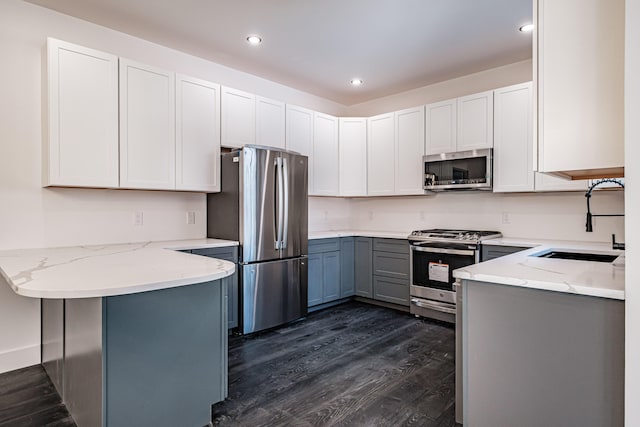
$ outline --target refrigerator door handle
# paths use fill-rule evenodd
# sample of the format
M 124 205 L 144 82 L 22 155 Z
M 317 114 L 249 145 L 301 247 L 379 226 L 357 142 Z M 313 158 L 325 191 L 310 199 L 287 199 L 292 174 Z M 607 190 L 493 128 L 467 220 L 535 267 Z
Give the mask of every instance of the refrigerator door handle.
M 282 158 L 278 156 L 275 160 L 277 180 L 278 191 L 277 192 L 277 210 L 278 208 L 277 217 L 277 225 L 276 234 L 275 249 L 279 250 L 283 248 L 282 236 L 284 216 L 284 199 L 283 195 L 284 189 L 284 178 Z
M 281 249 L 286 249 L 288 242 L 289 215 L 289 189 L 290 179 L 288 171 L 288 158 L 282 158 L 283 165 L 282 170 L 282 174 L 284 178 L 284 203 L 283 218 L 284 228 L 282 229 L 281 242 Z

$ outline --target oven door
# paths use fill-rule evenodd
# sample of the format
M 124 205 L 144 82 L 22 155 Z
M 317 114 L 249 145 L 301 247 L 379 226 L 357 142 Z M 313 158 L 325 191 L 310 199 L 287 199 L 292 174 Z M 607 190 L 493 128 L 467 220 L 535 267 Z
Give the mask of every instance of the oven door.
M 430 246 L 411 246 L 411 275 L 410 279 L 411 289 L 411 296 L 423 298 L 455 304 L 455 280 L 452 274 L 453 270 L 477 263 L 477 250 L 472 246 L 461 244 L 448 244 L 446 248 L 439 245 L 434 247 L 430 243 Z

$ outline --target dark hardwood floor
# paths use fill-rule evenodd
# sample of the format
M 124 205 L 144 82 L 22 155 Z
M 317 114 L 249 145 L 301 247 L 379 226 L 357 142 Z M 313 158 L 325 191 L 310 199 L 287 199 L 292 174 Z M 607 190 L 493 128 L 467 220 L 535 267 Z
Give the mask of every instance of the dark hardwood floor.
M 274 330 L 245 337 L 229 337 L 229 399 L 212 407 L 213 425 L 224 426 L 406 426 L 439 427 L 456 426 L 454 402 L 455 332 L 452 326 L 416 318 L 408 314 L 362 303 L 352 302 L 308 315 L 306 319 Z M 76 426 L 41 366 L 33 366 L 0 375 L 0 427 L 67 427 Z
M 309 315 L 307 319 L 272 331 L 247 337 L 231 337 L 229 343 L 229 399 L 212 407 L 214 425 L 227 426 L 455 426 L 455 332 L 452 326 L 416 318 L 408 314 L 366 304 L 352 302 Z
M 0 427 L 71 427 L 76 425 L 41 365 L 37 365 L 5 373 L 0 375 Z

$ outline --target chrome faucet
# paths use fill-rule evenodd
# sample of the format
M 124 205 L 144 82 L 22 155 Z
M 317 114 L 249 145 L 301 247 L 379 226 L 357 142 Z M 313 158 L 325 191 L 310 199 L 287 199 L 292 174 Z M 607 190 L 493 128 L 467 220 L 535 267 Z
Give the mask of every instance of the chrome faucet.
M 590 208 L 590 199 L 592 195 L 592 191 L 597 187 L 603 184 L 608 183 L 613 183 L 618 185 L 624 189 L 624 185 L 621 181 L 614 179 L 607 178 L 595 181 L 589 188 L 585 194 L 587 201 L 586 228 L 586 232 L 593 232 L 592 217 L 615 216 L 624 216 L 624 214 L 592 214 Z M 615 235 L 613 235 L 613 245 L 616 246 L 615 249 L 624 249 L 624 243 L 615 242 Z

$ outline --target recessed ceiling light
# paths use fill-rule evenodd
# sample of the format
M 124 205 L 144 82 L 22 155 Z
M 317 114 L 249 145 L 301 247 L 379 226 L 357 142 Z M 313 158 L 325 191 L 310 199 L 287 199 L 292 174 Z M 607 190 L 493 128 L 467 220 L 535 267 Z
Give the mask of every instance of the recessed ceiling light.
M 524 32 L 531 32 L 534 28 L 534 24 L 528 24 L 521 26 L 519 29 L 519 31 Z
M 355 78 L 351 80 L 351 84 L 355 86 L 358 86 L 363 84 L 363 80 L 358 78 Z
M 260 36 L 256 35 L 251 35 L 246 38 L 246 39 L 249 44 L 254 45 L 258 45 L 262 42 L 262 38 Z

